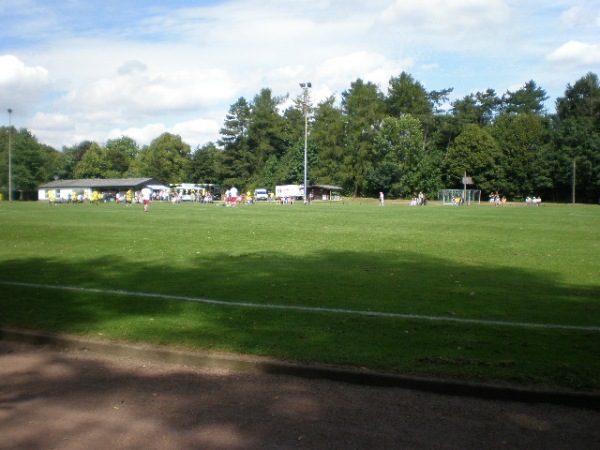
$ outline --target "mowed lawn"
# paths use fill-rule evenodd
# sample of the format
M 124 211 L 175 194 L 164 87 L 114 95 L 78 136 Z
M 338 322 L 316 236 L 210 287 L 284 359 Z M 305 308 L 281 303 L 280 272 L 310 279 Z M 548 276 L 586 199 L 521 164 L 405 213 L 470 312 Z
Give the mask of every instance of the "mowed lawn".
M 267 204 L 243 205 L 233 208 L 212 205 L 152 203 L 149 213 L 143 213 L 141 205 L 91 204 L 50 206 L 44 203 L 0 202 L 0 325 L 65 332 L 100 338 L 233 352 L 397 372 L 599 390 L 600 381 L 600 207 L 591 205 L 493 206 L 486 204 L 458 207 L 433 204 L 420 208 L 389 202 L 383 208 L 370 200 L 288 205 Z M 217 300 L 210 303 L 184 300 Z

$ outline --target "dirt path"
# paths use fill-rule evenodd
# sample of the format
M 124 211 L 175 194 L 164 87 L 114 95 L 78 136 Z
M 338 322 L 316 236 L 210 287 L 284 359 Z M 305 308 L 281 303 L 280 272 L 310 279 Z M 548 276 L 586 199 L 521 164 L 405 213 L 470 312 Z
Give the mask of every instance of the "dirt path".
M 565 449 L 592 449 L 600 444 L 600 412 L 554 405 L 494 401 L 433 394 L 398 388 L 381 388 L 252 372 L 237 373 L 105 355 L 79 350 L 58 350 L 52 347 L 0 341 L 0 449 L 296 449 L 512 449 L 516 448 Z

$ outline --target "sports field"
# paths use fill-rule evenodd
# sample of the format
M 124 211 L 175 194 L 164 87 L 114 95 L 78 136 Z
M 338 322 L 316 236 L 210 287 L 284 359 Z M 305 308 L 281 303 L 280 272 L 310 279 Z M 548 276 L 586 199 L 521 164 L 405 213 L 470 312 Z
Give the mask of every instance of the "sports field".
M 206 349 L 408 373 L 599 390 L 600 381 L 600 207 L 579 205 L 507 206 L 441 206 L 410 207 L 403 203 L 378 206 L 375 199 L 349 202 L 282 205 L 267 203 L 229 207 L 211 205 L 154 203 L 145 214 L 141 205 L 91 204 L 50 206 L 44 203 L 0 202 L 0 324 L 86 335 L 99 338 Z

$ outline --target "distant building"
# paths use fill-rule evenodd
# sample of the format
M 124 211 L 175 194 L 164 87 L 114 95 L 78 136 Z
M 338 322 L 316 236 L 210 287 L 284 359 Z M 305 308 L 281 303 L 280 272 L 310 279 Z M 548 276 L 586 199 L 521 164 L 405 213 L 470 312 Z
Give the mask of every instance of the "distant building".
M 307 187 L 309 196 L 312 194 L 312 199 L 317 201 L 321 200 L 322 201 L 341 200 L 341 192 L 343 189 L 342 187 L 330 185 L 312 185 Z
M 55 202 L 67 201 L 80 195 L 84 198 L 90 199 L 94 190 L 111 195 L 119 193 L 124 193 L 129 190 L 138 191 L 147 186 L 154 190 L 167 190 L 170 188 L 154 178 L 114 178 L 112 179 L 87 179 L 57 180 L 38 186 L 38 201 L 48 201 L 51 197 Z

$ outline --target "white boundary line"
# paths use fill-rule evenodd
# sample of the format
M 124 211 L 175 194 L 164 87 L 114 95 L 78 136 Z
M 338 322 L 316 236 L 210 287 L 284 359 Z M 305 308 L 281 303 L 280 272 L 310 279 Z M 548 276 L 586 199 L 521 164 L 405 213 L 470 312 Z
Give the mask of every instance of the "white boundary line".
M 233 302 L 163 294 L 92 288 L 17 282 L 0 281 L 0 284 L 5 285 L 33 288 L 49 289 L 90 293 L 109 294 L 136 297 L 183 301 L 228 306 L 252 308 L 277 309 L 294 311 L 317 312 L 357 315 L 371 317 L 384 317 L 426 321 L 447 322 L 520 328 L 526 328 L 596 332 L 600 332 L 600 326 L 587 326 L 552 324 L 517 322 L 462 318 L 443 316 L 433 316 L 385 312 L 303 306 L 295 305 L 262 304 L 243 302 Z

